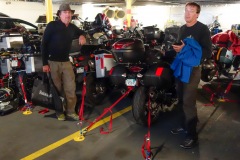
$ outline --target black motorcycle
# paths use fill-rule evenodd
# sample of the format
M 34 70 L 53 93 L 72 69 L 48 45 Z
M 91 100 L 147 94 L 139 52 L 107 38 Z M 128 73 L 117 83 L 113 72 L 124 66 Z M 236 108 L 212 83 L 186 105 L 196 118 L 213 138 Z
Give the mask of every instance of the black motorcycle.
M 83 88 L 83 84 L 86 84 L 86 100 L 88 104 L 93 105 L 97 105 L 101 103 L 106 95 L 108 87 L 107 84 L 108 78 L 108 73 L 115 64 L 112 53 L 109 50 L 113 39 L 110 39 L 109 32 L 104 25 L 96 25 L 87 31 L 87 44 L 82 46 L 80 49 L 78 43 L 78 39 L 74 40 L 72 44 L 76 44 L 72 48 L 72 52 L 70 55 L 73 65 L 76 76 L 77 91 L 77 95 L 81 95 Z M 73 52 L 76 51 L 80 50 L 80 52 Z
M 177 102 L 175 86 L 173 74 L 170 68 L 170 61 L 164 58 L 164 57 L 159 50 L 149 46 L 152 45 L 144 45 L 143 40 L 135 38 L 126 38 L 116 42 L 113 46 L 112 50 L 114 57 L 118 64 L 111 69 L 110 74 L 110 80 L 113 85 L 120 87 L 126 87 L 130 86 L 134 87 L 133 93 L 134 92 L 132 104 L 132 110 L 133 116 L 137 123 L 143 125 L 147 125 L 148 119 L 148 114 L 150 111 L 151 117 L 151 123 L 153 123 L 158 119 L 161 112 L 170 111 L 172 110 Z M 155 34 L 150 37 L 156 37 Z M 156 32 L 151 32 L 153 34 Z

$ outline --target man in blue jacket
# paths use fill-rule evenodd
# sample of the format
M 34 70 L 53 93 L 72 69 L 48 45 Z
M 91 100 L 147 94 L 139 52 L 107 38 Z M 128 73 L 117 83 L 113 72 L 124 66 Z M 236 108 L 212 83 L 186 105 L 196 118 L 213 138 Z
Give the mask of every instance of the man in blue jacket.
M 196 105 L 197 91 L 198 85 L 200 81 L 201 75 L 201 70 L 200 65 L 192 66 L 190 76 L 188 82 L 183 82 L 181 79 L 177 78 L 177 89 L 179 101 L 178 105 L 181 109 L 181 127 L 171 130 L 172 134 L 184 133 L 188 134 L 186 138 L 180 145 L 181 147 L 186 149 L 194 147 L 198 142 L 198 135 L 196 129 L 198 121 L 197 110 Z M 191 38 L 198 42 L 201 48 L 202 55 L 200 62 L 207 58 L 211 57 L 212 44 L 211 41 L 210 32 L 207 26 L 197 20 L 199 16 L 201 8 L 196 2 L 190 2 L 185 5 L 185 13 L 184 17 L 186 22 L 186 24 L 181 27 L 179 31 L 178 41 L 182 43 L 179 45 L 173 45 L 173 49 L 177 52 L 177 54 L 184 50 L 185 44 L 183 40 L 187 38 Z

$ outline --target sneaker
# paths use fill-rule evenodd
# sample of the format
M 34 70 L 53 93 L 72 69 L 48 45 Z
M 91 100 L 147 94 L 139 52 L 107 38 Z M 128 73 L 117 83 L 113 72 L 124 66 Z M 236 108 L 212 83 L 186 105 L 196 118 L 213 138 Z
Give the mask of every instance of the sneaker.
M 66 114 L 67 118 L 68 118 L 72 120 L 76 120 L 75 121 L 79 120 L 79 116 L 75 113 L 70 113 L 72 114 Z
M 171 133 L 174 134 L 179 134 L 186 133 L 186 130 L 184 128 L 180 127 L 176 128 L 175 128 L 171 130 Z
M 58 115 L 57 113 L 57 119 L 61 121 L 65 121 L 66 119 L 65 115 L 63 113 Z
M 180 144 L 180 148 L 181 147 L 185 149 L 190 149 L 194 147 L 198 144 L 198 140 L 196 139 L 197 140 L 193 139 L 186 138 L 188 139 L 185 139 L 183 143 Z

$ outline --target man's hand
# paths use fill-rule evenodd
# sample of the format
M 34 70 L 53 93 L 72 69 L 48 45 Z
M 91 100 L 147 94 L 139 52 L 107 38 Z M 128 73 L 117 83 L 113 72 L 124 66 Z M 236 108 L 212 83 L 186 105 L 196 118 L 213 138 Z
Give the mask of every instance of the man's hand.
M 180 52 L 185 45 L 183 41 L 181 39 L 182 44 L 180 45 L 172 45 L 173 48 L 177 53 Z
M 43 72 L 50 72 L 50 68 L 49 65 L 44 65 L 43 68 Z
M 83 45 L 86 44 L 86 39 L 82 34 L 79 38 L 79 45 Z

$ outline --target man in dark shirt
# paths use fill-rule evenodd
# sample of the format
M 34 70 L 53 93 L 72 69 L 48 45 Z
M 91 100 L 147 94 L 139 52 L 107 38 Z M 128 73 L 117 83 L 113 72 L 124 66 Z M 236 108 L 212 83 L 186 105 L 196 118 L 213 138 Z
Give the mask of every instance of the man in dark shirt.
M 183 143 L 179 144 L 183 148 L 191 148 L 195 146 L 198 142 L 198 135 L 196 129 L 198 120 L 196 104 L 197 92 L 198 85 L 200 81 L 201 75 L 201 70 L 200 66 L 195 66 L 197 67 L 193 67 L 190 77 L 189 83 L 185 83 L 177 79 L 177 88 L 178 96 L 179 100 L 178 105 L 181 109 L 181 127 L 174 129 L 171 131 L 174 135 L 182 132 L 187 134 L 187 136 Z M 198 42 L 202 49 L 202 61 L 207 58 L 211 57 L 212 44 L 211 41 L 210 32 L 207 26 L 198 21 L 197 19 L 200 13 L 201 8 L 196 2 L 190 2 L 185 5 L 185 17 L 186 24 L 181 27 L 179 31 L 179 43 L 181 40 L 181 45 L 173 45 L 173 48 L 177 53 L 181 51 L 184 46 L 183 39 L 188 38 L 192 38 Z
M 50 22 L 46 28 L 43 36 L 41 49 L 42 53 L 43 67 L 43 72 L 51 72 L 51 76 L 54 84 L 58 91 L 60 93 L 66 97 L 66 104 L 65 109 L 67 117 L 74 120 L 79 120 L 78 116 L 75 112 L 76 98 L 75 89 L 76 91 L 75 77 L 72 66 L 71 62 L 69 60 L 69 52 L 71 48 L 71 43 L 74 38 L 79 37 L 79 45 L 83 45 L 87 42 L 84 35 L 85 33 L 74 25 L 71 22 L 70 24 L 73 12 L 68 4 L 61 4 L 57 13 L 59 20 Z M 58 112 L 56 109 L 56 113 L 58 120 L 66 120 L 65 116 L 62 112 Z

